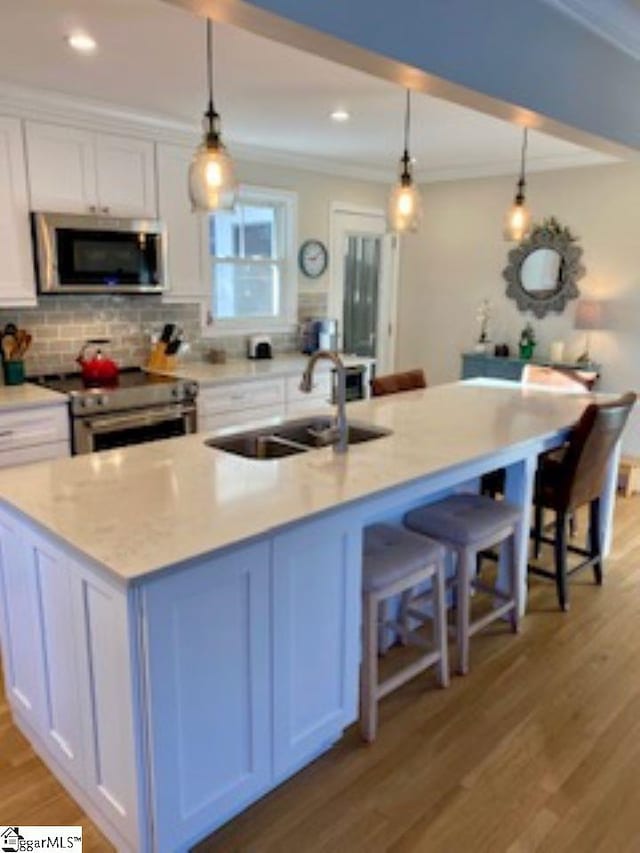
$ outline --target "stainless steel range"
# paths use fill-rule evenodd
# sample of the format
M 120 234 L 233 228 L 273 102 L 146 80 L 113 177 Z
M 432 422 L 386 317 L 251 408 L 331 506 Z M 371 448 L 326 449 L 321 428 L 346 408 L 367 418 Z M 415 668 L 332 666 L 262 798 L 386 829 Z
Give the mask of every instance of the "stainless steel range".
M 197 428 L 197 415 L 196 402 L 198 387 L 196 382 L 147 372 L 139 368 L 127 368 L 120 371 L 117 384 L 101 387 L 86 387 L 80 373 L 52 374 L 31 379 L 45 387 L 68 394 L 73 454 L 80 454 L 193 433 Z

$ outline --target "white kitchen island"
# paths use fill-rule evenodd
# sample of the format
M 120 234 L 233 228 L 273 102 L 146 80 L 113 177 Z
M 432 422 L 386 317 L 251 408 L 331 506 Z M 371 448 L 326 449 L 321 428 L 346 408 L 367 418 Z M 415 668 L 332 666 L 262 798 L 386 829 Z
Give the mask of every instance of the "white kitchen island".
M 121 851 L 183 851 L 327 749 L 357 717 L 362 529 L 376 519 L 399 519 L 407 509 L 471 481 L 495 467 L 507 467 L 507 496 L 525 509 L 519 541 L 521 581 L 526 582 L 526 547 L 532 486 L 537 454 L 560 443 L 589 400 L 589 395 L 566 395 L 507 384 L 493 387 L 472 381 L 351 404 L 349 418 L 389 428 L 392 434 L 337 455 L 329 447 L 277 460 L 250 460 L 207 447 L 198 435 L 0 472 L 0 628 L 7 694 L 15 721 L 52 770 Z M 613 494 L 613 474 L 605 492 L 604 526 L 609 534 Z

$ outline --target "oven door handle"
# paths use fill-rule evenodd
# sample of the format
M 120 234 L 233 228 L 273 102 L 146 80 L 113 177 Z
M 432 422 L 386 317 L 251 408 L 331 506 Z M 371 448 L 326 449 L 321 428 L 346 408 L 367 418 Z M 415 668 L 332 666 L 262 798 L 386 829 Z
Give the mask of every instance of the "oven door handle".
M 183 419 L 195 411 L 195 407 L 181 406 L 145 412 L 140 412 L 135 414 L 107 416 L 95 419 L 86 419 L 85 423 L 89 430 L 94 433 L 109 432 L 117 429 L 121 429 L 150 426 L 163 421 Z

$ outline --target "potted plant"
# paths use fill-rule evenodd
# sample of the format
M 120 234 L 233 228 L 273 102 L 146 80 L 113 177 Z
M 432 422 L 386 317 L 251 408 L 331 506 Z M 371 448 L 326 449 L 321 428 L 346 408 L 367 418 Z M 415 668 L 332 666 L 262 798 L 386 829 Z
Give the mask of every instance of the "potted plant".
M 536 343 L 536 339 L 535 332 L 531 323 L 527 323 L 523 329 L 522 329 L 519 341 L 519 353 L 521 359 L 529 360 L 532 358 Z

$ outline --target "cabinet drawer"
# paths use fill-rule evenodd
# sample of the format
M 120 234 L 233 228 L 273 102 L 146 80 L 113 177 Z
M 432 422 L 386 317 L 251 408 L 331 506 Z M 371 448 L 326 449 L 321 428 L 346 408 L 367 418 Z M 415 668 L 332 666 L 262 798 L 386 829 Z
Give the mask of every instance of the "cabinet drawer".
M 283 404 L 278 405 L 211 414 L 198 417 L 198 432 L 211 432 L 220 429 L 231 427 L 247 427 L 267 419 L 284 417 L 285 412 Z
M 308 394 L 300 391 L 300 377 L 296 375 L 286 378 L 287 405 L 309 402 L 309 400 L 319 401 L 330 401 L 332 390 L 332 375 L 331 371 L 323 371 L 314 375 L 312 391 Z
M 0 450 L 0 468 L 13 467 L 52 459 L 68 457 L 70 454 L 70 448 L 69 441 L 55 442 L 27 447 L 16 448 L 9 450 Z
M 198 400 L 199 412 L 201 417 L 226 412 L 270 406 L 284 406 L 284 379 L 276 380 L 252 381 L 217 387 L 201 389 Z
M 68 441 L 69 435 L 68 414 L 65 406 L 23 410 L 0 413 L 0 454 L 45 444 Z

